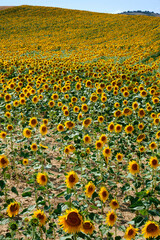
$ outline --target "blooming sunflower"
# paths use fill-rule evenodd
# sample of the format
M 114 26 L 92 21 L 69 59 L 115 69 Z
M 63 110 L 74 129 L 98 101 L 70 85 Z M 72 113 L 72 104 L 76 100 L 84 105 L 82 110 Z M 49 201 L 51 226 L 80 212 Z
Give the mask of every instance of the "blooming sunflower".
M 66 176 L 66 180 L 65 180 L 67 187 L 71 189 L 71 188 L 75 187 L 74 186 L 78 181 L 79 180 L 77 174 L 73 171 L 72 171 L 68 172 L 68 174 Z
M 112 199 L 110 203 L 110 207 L 115 210 L 118 208 L 119 208 L 119 204 L 117 200 L 116 199 Z
M 20 205 L 19 203 L 15 201 L 15 202 L 10 203 L 7 208 L 7 212 L 9 217 L 15 217 L 17 214 L 18 216 Z
M 159 130 L 156 134 L 156 139 L 159 139 L 160 137 L 160 132 Z
M 38 183 L 43 186 L 45 186 L 47 184 L 48 178 L 47 173 L 43 172 L 45 173 L 38 173 L 37 175 L 37 179 L 36 177 L 37 183 Z
M 88 111 L 88 107 L 87 104 L 82 104 L 81 109 L 83 112 L 87 112 Z
M 157 148 L 157 144 L 154 142 L 152 142 L 149 144 L 149 148 L 152 150 L 156 149 Z
M 29 138 L 31 137 L 32 133 L 30 129 L 26 128 L 23 130 L 23 133 L 24 137 Z
M 47 133 L 47 126 L 44 124 L 43 123 L 40 127 L 40 132 L 42 135 L 46 135 Z
M 99 139 L 99 140 L 103 142 L 104 145 L 107 141 L 107 136 L 104 134 L 102 134 Z
M 22 163 L 23 161 L 23 165 L 28 165 L 28 159 L 23 159 Z
M 133 174 L 139 173 L 139 164 L 135 161 L 130 161 L 129 164 L 128 168 L 130 173 Z
M 65 131 L 64 130 L 64 125 L 62 124 L 58 124 L 57 129 L 59 132 Z
M 119 153 L 117 153 L 116 158 L 118 161 L 122 161 L 123 157 L 123 154 Z
M 36 217 L 39 221 L 40 226 L 45 225 L 46 220 L 47 220 L 46 216 L 43 211 L 42 212 L 39 208 L 37 211 L 34 211 L 34 217 Z
M 6 156 L 4 155 L 0 155 L 0 168 L 4 168 L 8 166 L 9 162 Z
M 128 134 L 130 134 L 134 131 L 134 127 L 133 126 L 129 124 L 129 126 L 128 124 L 125 128 L 125 132 Z
M 159 163 L 157 157 L 151 157 L 149 161 L 150 166 L 155 169 L 159 166 Z
M 115 224 L 117 217 L 114 211 L 109 211 L 107 214 L 106 218 L 106 222 L 109 226 L 113 226 Z
M 91 124 L 92 120 L 91 118 L 86 118 L 83 122 L 83 126 L 87 128 L 90 124 Z
M 59 216 L 59 225 L 62 227 L 65 232 L 72 233 L 80 232 L 81 228 L 82 230 L 83 219 L 81 215 L 80 215 L 78 210 L 76 209 L 72 209 L 70 210 L 66 210 L 66 212 L 63 216 Z
M 107 147 L 103 149 L 103 156 L 106 157 L 110 157 L 111 155 L 111 149 L 108 147 Z
M 32 127 L 37 127 L 35 126 L 39 123 L 38 122 L 36 117 L 32 117 L 29 122 L 29 125 Z
M 91 143 L 91 138 L 88 134 L 84 136 L 83 139 L 84 143 L 89 144 Z
M 160 235 L 160 230 L 158 224 L 153 221 L 147 221 L 145 225 L 142 230 L 142 234 L 143 234 L 145 238 L 151 238 L 149 237 L 153 238 L 156 237 Z
M 132 105 L 133 110 L 136 110 L 138 107 L 138 102 L 133 102 Z
M 132 227 L 134 226 L 129 225 L 129 227 L 127 227 L 124 237 L 125 239 L 129 240 L 134 239 L 136 234 L 137 234 L 138 230 L 139 229 Z
M 82 225 L 82 227 L 81 231 L 85 233 L 86 234 L 92 234 L 95 228 L 92 222 L 90 221 L 84 221 Z
M 95 190 L 95 186 L 91 181 L 84 187 L 86 188 L 85 192 L 87 196 L 87 197 L 91 198 Z
M 99 192 L 99 196 L 101 201 L 106 202 L 106 201 L 108 198 L 109 194 L 106 188 L 105 187 L 101 187 L 101 188 Z
M 99 123 L 103 123 L 104 119 L 104 117 L 102 116 L 98 116 L 98 121 Z
M 102 148 L 103 146 L 103 142 L 101 140 L 97 140 L 95 144 L 95 148 L 98 150 Z
M 0 138 L 4 139 L 6 137 L 7 133 L 3 131 L 0 133 Z
M 36 143 L 32 143 L 31 147 L 30 145 L 32 151 L 37 151 L 38 148 Z
M 7 125 L 7 129 L 8 131 L 12 131 L 13 129 L 13 125 Z
M 122 125 L 118 124 L 116 124 L 115 127 L 115 131 L 116 133 L 120 133 L 122 130 Z
M 138 115 L 141 119 L 142 118 L 145 116 L 145 112 L 143 108 L 141 108 L 140 110 L 139 108 Z
M 75 123 L 71 121 L 66 121 L 65 123 L 65 127 L 69 129 L 70 131 L 75 125 Z
M 114 131 L 114 127 L 115 127 L 113 122 L 111 122 L 108 126 L 108 130 L 109 132 L 113 132 Z

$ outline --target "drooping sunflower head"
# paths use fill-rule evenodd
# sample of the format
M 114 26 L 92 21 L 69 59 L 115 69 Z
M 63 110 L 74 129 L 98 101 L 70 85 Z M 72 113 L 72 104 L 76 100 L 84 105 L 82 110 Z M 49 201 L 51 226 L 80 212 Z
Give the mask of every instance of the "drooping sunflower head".
M 38 173 L 37 176 L 37 183 L 38 183 L 43 186 L 45 186 L 47 184 L 48 178 L 47 173 L 43 172 L 45 173 Z
M 7 208 L 7 212 L 9 217 L 15 217 L 17 214 L 18 216 L 20 205 L 19 203 L 15 201 L 15 202 L 10 203 Z
M 86 188 L 85 192 L 87 197 L 91 198 L 95 190 L 95 185 L 91 182 L 90 182 L 84 187 Z
M 6 156 L 4 155 L 0 155 L 0 168 L 4 168 L 8 166 L 9 162 Z
M 145 238 L 151 238 L 149 237 L 153 238 L 156 237 L 160 235 L 160 231 L 159 227 L 157 223 L 153 221 L 147 221 L 145 225 L 142 230 L 142 234 L 143 234 Z
M 101 201 L 106 202 L 106 201 L 108 198 L 109 194 L 106 188 L 105 187 L 101 187 L 101 188 L 99 192 L 99 196 Z
M 109 211 L 107 214 L 106 218 L 106 222 L 109 226 L 113 226 L 115 224 L 117 217 L 114 211 Z
M 70 210 L 66 210 L 66 214 L 62 215 L 64 216 L 59 216 L 59 225 L 62 227 L 65 232 L 72 233 L 80 232 L 81 228 L 82 230 L 83 219 L 78 210 L 76 209 L 72 209 Z
M 39 221 L 40 226 L 45 225 L 45 223 L 47 219 L 47 218 L 43 211 L 39 209 L 38 210 L 34 212 L 34 217 L 36 217 Z
M 126 240 L 129 240 L 134 239 L 138 231 L 138 229 L 133 227 L 134 226 L 129 225 L 129 227 L 127 227 L 124 237 Z
M 71 189 L 71 188 L 75 187 L 74 186 L 78 181 L 79 180 L 76 172 L 72 171 L 68 172 L 68 174 L 66 176 L 66 180 L 65 180 L 67 187 Z
M 128 168 L 130 173 L 133 174 L 135 174 L 139 173 L 139 164 L 135 161 L 130 161 L 129 164 Z
M 82 232 L 84 232 L 86 234 L 92 234 L 95 228 L 92 222 L 90 221 L 84 221 L 82 227 Z

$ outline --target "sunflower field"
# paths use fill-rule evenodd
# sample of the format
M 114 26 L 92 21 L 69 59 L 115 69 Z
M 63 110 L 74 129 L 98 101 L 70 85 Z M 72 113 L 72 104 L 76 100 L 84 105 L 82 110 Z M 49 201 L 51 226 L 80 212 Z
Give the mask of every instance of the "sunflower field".
M 62 240 L 103 240 L 160 239 L 160 85 L 160 17 L 132 16 L 113 14 L 106 14 L 83 11 L 44 7 L 20 6 L 0 11 L 0 171 L 0 240 L 8 239 L 19 240 L 45 240 L 49 239 Z

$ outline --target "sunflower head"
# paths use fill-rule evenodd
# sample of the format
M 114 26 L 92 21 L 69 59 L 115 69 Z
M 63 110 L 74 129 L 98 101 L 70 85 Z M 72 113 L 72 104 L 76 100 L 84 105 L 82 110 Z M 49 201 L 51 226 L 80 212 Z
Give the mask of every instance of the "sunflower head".
M 108 198 L 109 194 L 106 188 L 105 187 L 101 187 L 101 188 L 99 192 L 99 196 L 101 201 L 106 202 L 106 201 Z
M 38 123 L 37 119 L 38 118 L 34 117 L 30 119 L 29 124 L 31 127 L 36 127 L 36 126 Z
M 118 208 L 119 208 L 119 204 L 117 200 L 116 199 L 112 199 L 110 203 L 110 207 L 115 210 Z
M 137 234 L 138 230 L 139 229 L 132 227 L 134 226 L 129 225 L 129 227 L 127 227 L 124 237 L 126 240 L 129 240 L 134 239 L 136 234 Z
M 42 135 L 46 135 L 47 133 L 47 126 L 44 124 L 43 123 L 40 127 L 40 132 Z
M 22 163 L 23 161 L 23 165 L 28 165 L 28 159 L 23 159 Z
M 90 182 L 84 187 L 86 188 L 85 192 L 87 197 L 91 198 L 95 190 L 95 185 L 91 182 Z
M 97 140 L 95 144 L 95 148 L 98 150 L 102 149 L 103 145 L 103 142 L 101 140 Z
M 82 232 L 84 232 L 86 234 L 92 234 L 95 228 L 92 222 L 90 221 L 84 221 L 82 227 Z
M 130 173 L 133 174 L 135 174 L 139 173 L 139 164 L 135 161 L 130 161 L 129 164 L 128 168 Z
M 90 144 L 91 142 L 91 138 L 88 134 L 84 136 L 83 139 L 84 143 L 86 144 Z
M 9 162 L 6 156 L 4 155 L 0 155 L 0 168 L 4 168 L 8 166 Z
M 153 221 L 147 221 L 145 225 L 142 230 L 142 234 L 143 234 L 145 238 L 152 238 L 156 237 L 160 235 L 160 231 L 159 227 L 157 223 Z
M 110 157 L 111 155 L 111 149 L 108 147 L 107 147 L 103 149 L 103 156 L 106 157 Z
M 109 211 L 107 214 L 106 218 L 106 222 L 109 226 L 113 226 L 115 224 L 117 216 L 116 215 L 114 211 Z
M 26 128 L 23 130 L 23 133 L 24 137 L 29 138 L 31 137 L 32 133 L 30 129 Z
M 74 186 L 78 181 L 79 180 L 77 174 L 73 171 L 72 171 L 68 172 L 68 174 L 66 176 L 66 180 L 65 180 L 67 187 L 71 189 L 71 188 L 75 187 Z
M 150 166 L 155 169 L 159 166 L 159 163 L 157 157 L 151 157 L 149 161 Z
M 47 220 L 46 216 L 43 211 L 42 212 L 39 208 L 38 210 L 34 212 L 34 217 L 38 219 L 39 220 L 39 224 L 40 226 L 45 225 L 46 220 Z
M 116 158 L 118 161 L 122 161 L 123 157 L 123 154 L 119 153 L 117 153 Z
M 48 178 L 47 173 L 38 173 L 37 176 L 37 183 L 38 183 L 43 186 L 45 186 L 47 184 Z
M 9 217 L 15 217 L 17 214 L 18 216 L 20 205 L 18 202 L 13 202 L 9 204 L 7 208 L 7 212 Z

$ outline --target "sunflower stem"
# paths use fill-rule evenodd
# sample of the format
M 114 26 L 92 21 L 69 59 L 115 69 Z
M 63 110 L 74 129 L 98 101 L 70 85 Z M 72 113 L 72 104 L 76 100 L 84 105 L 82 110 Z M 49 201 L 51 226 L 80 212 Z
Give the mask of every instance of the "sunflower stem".
M 74 238 L 74 240 L 77 240 L 77 233 L 75 233 Z

